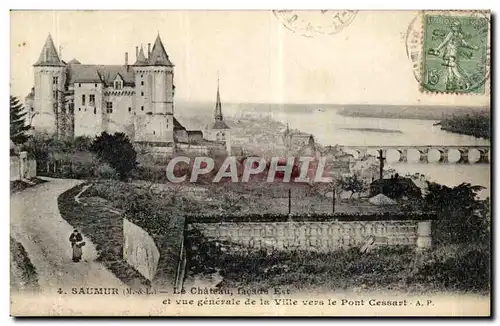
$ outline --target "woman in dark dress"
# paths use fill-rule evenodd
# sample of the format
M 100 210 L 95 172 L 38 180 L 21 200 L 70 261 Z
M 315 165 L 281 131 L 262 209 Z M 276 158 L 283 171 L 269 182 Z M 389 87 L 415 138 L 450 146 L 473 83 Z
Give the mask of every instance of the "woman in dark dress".
M 78 262 L 81 260 L 82 254 L 82 246 L 86 244 L 83 242 L 83 238 L 81 234 L 76 230 L 74 230 L 72 234 L 70 236 L 69 241 L 71 242 L 72 250 L 73 248 L 73 253 L 72 258 L 73 262 Z

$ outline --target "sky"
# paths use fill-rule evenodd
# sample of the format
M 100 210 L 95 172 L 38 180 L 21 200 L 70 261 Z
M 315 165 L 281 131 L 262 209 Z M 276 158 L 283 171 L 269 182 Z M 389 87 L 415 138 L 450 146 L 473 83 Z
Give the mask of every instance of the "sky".
M 335 34 L 307 37 L 285 28 L 281 21 L 270 11 L 11 11 L 11 95 L 25 97 L 33 85 L 33 64 L 38 58 L 47 36 L 51 34 L 57 47 L 62 46 L 62 59 L 68 61 L 74 58 L 85 64 L 124 64 L 125 51 L 129 53 L 129 63 L 135 62 L 135 47 L 142 44 L 147 50 L 147 43 L 153 43 L 159 32 L 171 60 L 175 65 L 176 101 L 214 101 L 219 73 L 222 101 L 231 102 L 365 104 L 489 106 L 489 95 L 449 95 L 421 93 L 406 52 L 406 35 L 408 27 L 418 13 L 413 11 L 359 11 L 348 26 Z

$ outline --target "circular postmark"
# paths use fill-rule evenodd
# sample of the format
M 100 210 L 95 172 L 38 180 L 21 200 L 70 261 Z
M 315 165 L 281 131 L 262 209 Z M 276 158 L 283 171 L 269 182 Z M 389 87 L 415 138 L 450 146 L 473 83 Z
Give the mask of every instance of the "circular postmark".
M 273 10 L 275 15 L 287 29 L 306 37 L 312 37 L 320 35 L 329 35 L 336 34 L 350 24 L 357 14 L 357 10 L 341 10 L 343 11 L 329 10 L 301 11 L 287 10 Z
M 422 11 L 411 22 L 407 30 L 405 43 L 407 55 L 412 64 L 413 74 L 422 91 L 440 93 L 470 93 L 483 94 L 489 91 L 487 82 L 490 75 L 490 19 L 487 13 L 480 11 Z

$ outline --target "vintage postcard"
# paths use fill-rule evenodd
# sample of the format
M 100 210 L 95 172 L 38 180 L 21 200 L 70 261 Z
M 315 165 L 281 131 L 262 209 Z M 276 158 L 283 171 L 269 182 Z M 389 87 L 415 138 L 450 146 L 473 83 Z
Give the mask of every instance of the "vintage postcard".
M 10 140 L 10 260 L 11 316 L 491 316 L 491 242 L 490 11 L 445 11 L 270 10 L 266 11 L 11 11 Z

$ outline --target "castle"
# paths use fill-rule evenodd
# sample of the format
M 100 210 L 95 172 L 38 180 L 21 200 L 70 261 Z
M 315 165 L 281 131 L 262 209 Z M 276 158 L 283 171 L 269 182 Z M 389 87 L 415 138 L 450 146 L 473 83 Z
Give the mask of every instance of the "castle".
M 130 65 L 127 51 L 122 65 L 107 65 L 83 64 L 74 59 L 66 63 L 61 60 L 51 36 L 48 36 L 38 60 L 34 65 L 34 86 L 25 101 L 29 121 L 34 131 L 65 137 L 94 136 L 104 131 L 109 133 L 120 132 L 126 133 L 136 146 L 149 149 L 156 153 L 166 153 L 178 150 L 206 153 L 211 149 L 221 149 L 230 153 L 230 131 L 223 119 L 218 85 L 214 122 L 211 127 L 205 130 L 186 130 L 174 116 L 174 67 L 158 34 L 152 48 L 148 42 L 147 57 L 142 46 L 136 46 L 136 61 Z

